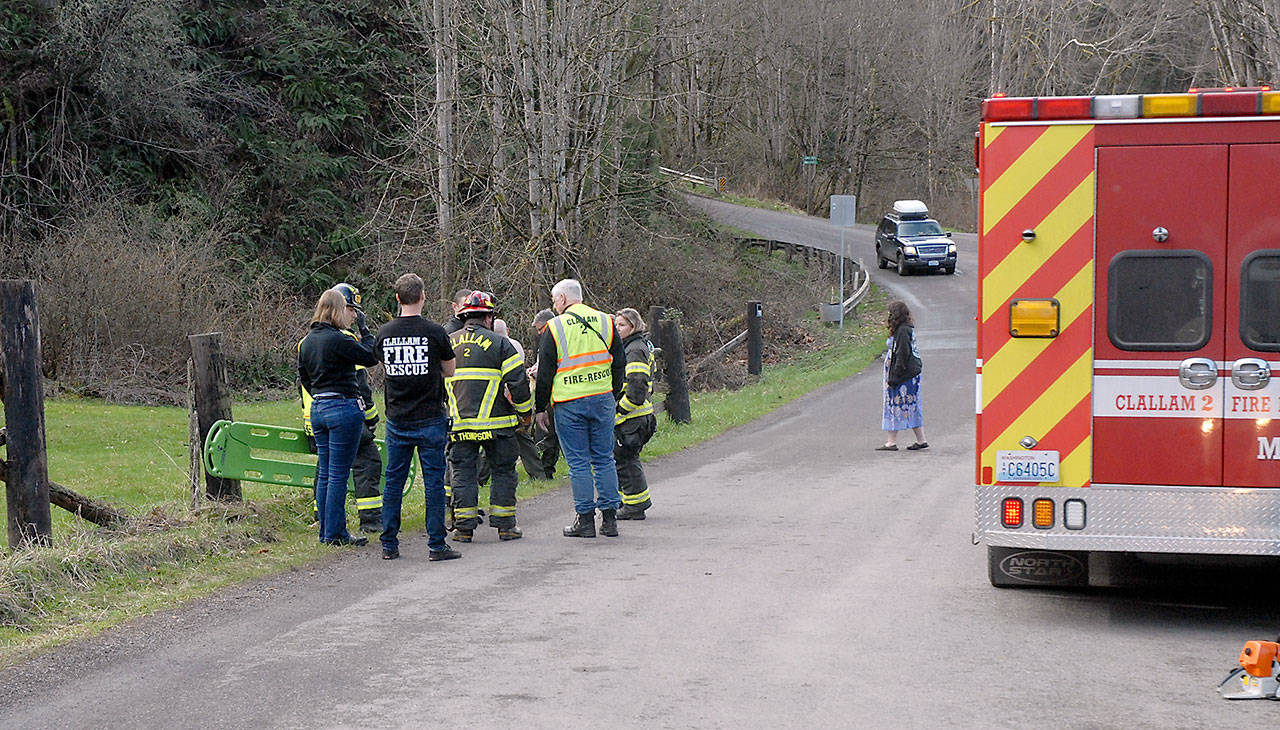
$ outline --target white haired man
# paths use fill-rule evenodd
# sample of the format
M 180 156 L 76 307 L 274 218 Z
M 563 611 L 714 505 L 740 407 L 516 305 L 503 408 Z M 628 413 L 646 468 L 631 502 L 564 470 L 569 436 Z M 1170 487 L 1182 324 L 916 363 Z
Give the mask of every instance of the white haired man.
M 614 455 L 614 413 L 625 382 L 625 357 L 613 317 L 582 304 L 582 285 L 574 279 L 564 279 L 551 289 L 553 309 L 559 314 L 548 323 L 551 336 L 540 340 L 535 401 L 536 421 L 545 429 L 551 425 L 546 410 L 554 402 L 556 434 L 568 465 L 576 515 L 574 523 L 563 530 L 565 537 L 596 537 L 595 510 L 601 511 L 601 535 L 617 537 L 617 511 L 621 504 Z

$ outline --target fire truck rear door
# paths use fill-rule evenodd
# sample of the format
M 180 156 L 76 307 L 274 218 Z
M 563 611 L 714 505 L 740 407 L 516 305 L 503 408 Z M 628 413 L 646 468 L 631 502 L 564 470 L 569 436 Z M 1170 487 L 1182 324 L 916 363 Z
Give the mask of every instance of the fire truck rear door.
M 1230 370 L 1224 373 L 1224 485 L 1236 487 L 1280 487 L 1280 387 L 1271 376 L 1271 368 L 1280 367 L 1280 189 L 1274 179 L 1280 167 L 1280 144 L 1244 144 L 1230 147 L 1228 243 L 1226 286 L 1226 363 Z
M 1222 443 L 1224 331 L 1228 157 L 1227 145 L 1100 146 L 1097 151 L 1097 172 L 1093 425 L 1093 484 L 1222 485 Z

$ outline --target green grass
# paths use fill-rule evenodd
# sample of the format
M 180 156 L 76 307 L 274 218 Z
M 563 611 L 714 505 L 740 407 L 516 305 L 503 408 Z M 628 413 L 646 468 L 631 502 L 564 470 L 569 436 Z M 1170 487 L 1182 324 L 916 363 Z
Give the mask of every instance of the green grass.
M 0 668 L 31 654 L 250 579 L 315 563 L 334 553 L 315 542 L 309 490 L 243 482 L 244 506 L 190 508 L 185 475 L 187 414 L 179 408 L 110 405 L 89 399 L 57 398 L 45 403 L 50 479 L 126 510 L 138 518 L 125 530 L 108 530 L 85 523 L 54 507 L 54 546 L 0 556 Z M 660 416 L 659 432 L 645 449 L 646 460 L 686 448 L 760 416 L 816 388 L 854 374 L 871 361 L 883 346 L 878 324 L 864 317 L 862 321 L 850 320 L 845 331 L 827 330 L 827 348 L 800 355 L 787 364 L 768 364 L 759 380 L 737 391 L 692 393 L 692 424 L 677 425 Z M 236 420 L 283 425 L 300 422 L 296 400 L 234 403 Z M 404 531 L 417 532 L 423 529 L 421 484 L 406 491 Z M 533 481 L 522 473 L 518 495 L 522 500 L 564 485 L 567 480 Z
M 663 417 L 658 432 L 644 449 L 645 460 L 675 452 L 713 437 L 729 429 L 745 424 L 813 390 L 857 373 L 869 364 L 885 348 L 877 326 L 854 327 L 855 321 L 846 320 L 847 335 L 841 336 L 836 329 L 829 334 L 833 344 L 823 350 L 805 353 L 784 365 L 766 365 L 758 381 L 736 391 L 710 391 L 691 394 L 692 424 L 675 424 Z

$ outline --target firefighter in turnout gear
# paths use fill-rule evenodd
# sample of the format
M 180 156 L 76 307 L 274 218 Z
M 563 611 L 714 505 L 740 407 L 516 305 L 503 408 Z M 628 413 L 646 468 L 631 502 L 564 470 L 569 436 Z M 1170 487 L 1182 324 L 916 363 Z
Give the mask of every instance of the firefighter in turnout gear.
M 624 308 L 615 313 L 615 325 L 621 338 L 626 360 L 625 381 L 615 417 L 615 440 L 614 453 L 622 502 L 617 514 L 618 520 L 645 520 L 645 512 L 652 504 L 646 479 L 640 459 L 640 451 L 656 432 L 656 421 L 650 396 L 654 364 L 653 347 L 645 335 L 646 325 L 636 309 Z
M 364 410 L 365 424 L 352 468 L 352 476 L 355 487 L 355 498 L 361 531 L 369 534 L 382 532 L 382 499 L 380 489 L 383 467 L 381 456 L 374 441 L 379 415 L 365 367 L 356 365 L 356 378 L 359 394 Z M 315 452 L 314 436 L 310 418 L 312 395 L 299 382 L 304 429 L 313 453 Z M 361 300 L 359 289 L 349 284 L 341 283 L 332 288 L 341 293 L 349 306 L 359 311 Z M 352 338 L 359 340 L 354 333 L 348 332 Z
M 455 529 L 453 540 L 464 543 L 472 541 L 474 529 L 479 523 L 478 500 L 478 460 L 483 449 L 491 472 L 489 524 L 497 529 L 500 540 L 517 540 L 523 535 L 516 523 L 516 498 L 518 445 L 515 432 L 518 425 L 531 419 L 532 399 L 523 360 L 509 340 L 493 332 L 494 298 L 486 292 L 474 291 L 466 299 L 457 314 L 464 323 L 463 328 L 449 335 L 455 354 L 456 370 L 446 385 L 452 423 L 449 439 Z M 502 393 L 505 384 L 509 398 Z

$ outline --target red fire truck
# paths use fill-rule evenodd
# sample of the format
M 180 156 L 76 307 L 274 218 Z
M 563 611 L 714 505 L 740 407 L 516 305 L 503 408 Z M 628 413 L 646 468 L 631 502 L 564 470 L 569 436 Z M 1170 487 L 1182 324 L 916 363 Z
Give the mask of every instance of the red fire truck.
M 1200 90 L 1179 94 L 1015 98 L 998 96 L 984 101 L 975 152 L 980 173 L 977 379 L 976 538 L 987 545 L 993 585 L 1077 585 L 1089 582 L 1089 565 L 1116 553 L 1280 556 L 1280 386 L 1271 382 L 1271 369 L 1280 366 L 1280 92 L 1253 88 Z

